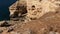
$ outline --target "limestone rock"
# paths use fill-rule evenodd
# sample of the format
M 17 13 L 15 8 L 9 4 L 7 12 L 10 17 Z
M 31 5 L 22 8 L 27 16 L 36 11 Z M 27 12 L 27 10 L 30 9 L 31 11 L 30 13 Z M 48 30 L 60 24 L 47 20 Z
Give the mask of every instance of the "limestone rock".
M 60 7 L 60 1 L 58 0 L 20 0 L 18 1 L 8 8 L 10 8 L 10 15 L 14 15 L 13 16 L 15 15 L 13 14 L 20 16 L 24 14 L 26 15 L 26 20 L 28 17 L 28 20 L 32 20 L 40 18 L 40 17 L 49 12 L 56 12 L 56 9 Z M 17 10 L 17 5 L 19 8 Z M 15 13 L 16 13 L 17 14 L 15 14 Z
M 55 4 L 59 4 L 59 2 L 55 0 L 34 0 L 30 1 L 32 0 L 27 0 L 27 8 L 28 14 L 26 15 L 30 18 L 39 18 L 48 12 L 55 12 L 58 7 L 59 6 Z M 34 7 L 33 8 L 33 6 L 34 6 Z

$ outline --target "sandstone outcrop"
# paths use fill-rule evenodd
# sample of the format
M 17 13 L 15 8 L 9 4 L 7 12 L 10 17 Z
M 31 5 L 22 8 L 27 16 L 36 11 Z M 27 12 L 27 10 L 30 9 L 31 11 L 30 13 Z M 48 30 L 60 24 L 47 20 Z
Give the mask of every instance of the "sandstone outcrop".
M 60 1 L 59 0 L 20 0 L 13 4 L 12 6 L 10 7 L 10 15 L 15 14 L 15 11 L 20 17 L 23 12 L 26 15 L 26 18 L 28 18 L 29 20 L 37 19 L 39 18 L 45 14 L 49 12 L 56 12 L 56 9 L 60 7 Z M 19 7 L 19 9 L 17 9 L 17 6 Z M 15 7 L 14 9 L 13 7 Z M 19 2 L 19 3 L 18 2 Z M 16 9 L 17 9 L 17 10 Z
M 7 21 L 7 23 L 5 23 L 5 21 L 1 21 L 1 23 L 0 23 L 0 34 L 60 34 L 60 0 L 19 0 L 19 1 L 16 1 L 16 3 L 12 4 L 12 6 L 9 7 L 10 10 L 10 16 L 11 16 L 11 18 L 13 18 L 13 20 Z M 1 24 L 3 27 L 1 27 Z M 10 25 L 10 26 L 7 26 L 7 25 Z M 15 20 L 13 21 L 13 20 Z M 4 24 L 5 24 L 5 25 Z M 7 27 L 6 27 L 7 26 Z

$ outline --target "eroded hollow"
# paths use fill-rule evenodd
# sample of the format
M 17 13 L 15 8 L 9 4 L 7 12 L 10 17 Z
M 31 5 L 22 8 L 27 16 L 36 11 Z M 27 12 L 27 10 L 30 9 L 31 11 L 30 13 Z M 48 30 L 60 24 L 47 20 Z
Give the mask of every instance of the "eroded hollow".
M 39 0 L 40 3 L 42 0 Z
M 32 10 L 35 10 L 35 5 L 32 5 Z
M 17 8 L 13 15 L 12 14 L 11 18 L 15 18 L 21 16 L 22 16 L 22 15 L 27 13 L 27 9 L 26 6 L 22 5 L 24 6 L 19 6 L 15 7 Z M 20 15 L 19 16 L 19 14 L 20 14 Z

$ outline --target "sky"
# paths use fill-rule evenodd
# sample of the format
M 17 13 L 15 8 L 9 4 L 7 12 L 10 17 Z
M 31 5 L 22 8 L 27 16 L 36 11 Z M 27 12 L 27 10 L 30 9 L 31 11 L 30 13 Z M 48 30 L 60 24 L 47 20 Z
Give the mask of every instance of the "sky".
M 0 0 L 0 20 L 9 19 L 9 14 L 10 14 L 9 10 L 9 6 L 10 6 L 18 0 Z

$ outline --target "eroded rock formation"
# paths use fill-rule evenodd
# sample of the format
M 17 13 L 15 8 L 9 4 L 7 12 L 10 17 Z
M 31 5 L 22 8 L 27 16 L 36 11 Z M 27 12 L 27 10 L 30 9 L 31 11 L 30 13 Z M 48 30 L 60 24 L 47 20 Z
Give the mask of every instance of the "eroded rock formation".
M 28 20 L 38 19 L 39 18 L 45 14 L 49 12 L 56 12 L 56 9 L 60 7 L 60 1 L 58 0 L 20 0 L 18 1 L 11 6 L 10 9 L 10 15 L 14 14 L 12 15 L 16 14 L 15 13 L 20 16 L 22 15 L 22 13 L 26 14 L 26 18 L 28 18 Z M 17 6 L 18 6 L 18 7 L 17 8 Z

